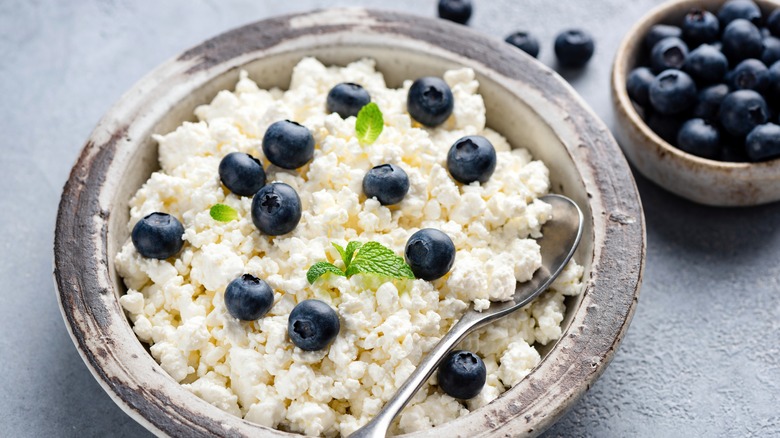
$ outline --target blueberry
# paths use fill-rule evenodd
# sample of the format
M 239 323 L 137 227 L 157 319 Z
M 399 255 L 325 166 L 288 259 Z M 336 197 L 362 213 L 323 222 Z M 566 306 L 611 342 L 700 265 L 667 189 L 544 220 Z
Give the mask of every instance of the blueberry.
M 671 69 L 665 71 L 658 75 L 651 85 L 649 91 L 649 97 L 653 108 L 661 114 L 668 115 L 679 114 L 691 108 L 696 102 L 697 90 L 693 81 L 689 75 L 681 71 Z
M 759 125 L 766 123 L 769 118 L 769 109 L 763 97 L 753 90 L 738 90 L 727 95 L 721 103 L 719 118 L 722 126 L 732 135 L 738 137 L 747 135 L 752 129 Z
M 698 8 L 694 8 L 688 12 L 684 18 L 682 29 L 683 38 L 689 44 L 693 46 L 697 46 L 701 44 L 713 42 L 718 39 L 720 32 L 720 27 L 718 19 L 711 12 Z
M 647 50 L 651 50 L 658 42 L 665 38 L 671 37 L 680 38 L 682 37 L 682 31 L 680 27 L 662 24 L 658 24 L 652 26 L 645 36 L 644 39 L 644 43 Z
M 580 68 L 587 64 L 594 52 L 595 48 L 594 41 L 590 34 L 581 29 L 571 29 L 558 34 L 555 40 L 554 49 L 557 59 L 560 65 L 566 68 Z
M 506 37 L 505 41 L 510 44 L 520 49 L 533 57 L 537 57 L 540 51 L 540 47 L 538 39 L 529 33 L 523 31 L 519 31 L 513 33 Z
M 399 166 L 392 164 L 384 164 L 374 167 L 366 173 L 363 179 L 362 186 L 364 194 L 369 198 L 376 198 L 383 205 L 392 205 L 401 202 L 407 193 L 410 185 L 408 177 L 405 171 Z
M 429 281 L 437 279 L 445 275 L 451 268 L 454 262 L 455 256 L 455 247 L 451 239 L 443 232 L 436 229 L 426 228 L 414 233 L 408 240 L 405 247 L 405 259 L 407 263 L 411 268 L 416 277 Z
M 409 90 L 407 98 L 407 108 L 408 112 L 413 119 L 422 124 L 429 127 L 435 127 L 445 122 L 452 112 L 454 104 L 454 99 L 450 87 L 441 78 L 435 77 L 424 77 L 414 81 Z
M 283 120 L 274 123 L 269 126 L 263 138 L 262 143 L 263 152 L 268 160 L 275 165 L 287 169 L 295 169 L 302 166 L 312 159 L 314 150 L 314 139 L 309 129 L 295 122 L 287 120 Z
M 181 250 L 183 243 L 184 228 L 180 221 L 174 217 L 166 213 L 155 212 L 148 215 L 136 223 L 132 231 L 131 236 L 132 241 L 137 251 L 144 257 L 158 259 L 166 259 L 175 255 Z
M 722 26 L 724 27 L 737 19 L 744 19 L 751 22 L 756 25 L 760 24 L 761 18 L 761 12 L 758 6 L 751 0 L 730 0 L 722 6 L 718 13 L 718 18 Z
M 766 27 L 771 34 L 775 36 L 780 37 L 780 9 L 775 9 L 769 16 L 766 23 Z
M 681 69 L 685 63 L 687 57 L 689 53 L 687 45 L 681 39 L 670 37 L 660 41 L 653 47 L 651 52 L 650 63 L 654 72 L 659 73 L 665 70 L 672 69 Z
M 245 274 L 230 282 L 225 290 L 224 297 L 226 307 L 229 313 L 235 318 L 245 321 L 253 321 L 258 319 L 265 315 L 272 307 L 274 300 L 274 293 L 270 286 L 264 281 L 250 274 Z
M 340 323 L 338 315 L 329 305 L 322 301 L 314 299 L 309 299 L 298 303 L 290 313 L 288 321 L 288 334 L 292 342 L 302 350 L 315 351 L 325 349 L 336 337 L 340 330 Z
M 768 36 L 763 38 L 763 50 L 761 60 L 766 66 L 770 66 L 779 60 L 780 60 L 780 39 L 773 36 Z
M 649 98 L 649 88 L 655 77 L 655 76 L 649 68 L 645 67 L 638 67 L 631 71 L 628 77 L 626 86 L 629 97 L 637 104 L 643 107 L 647 107 L 650 103 Z
M 670 144 L 675 145 L 678 133 L 684 121 L 675 116 L 667 116 L 656 113 L 650 113 L 646 119 L 646 123 L 651 130 L 652 130 L 665 141 Z
M 685 60 L 684 69 L 697 83 L 704 84 L 718 83 L 723 80 L 728 70 L 728 61 L 724 54 L 709 44 L 703 44 L 691 52 Z
M 747 20 L 741 19 L 736 19 L 725 28 L 722 38 L 722 51 L 731 62 L 736 63 L 745 59 L 752 58 L 760 58 L 763 52 L 763 39 L 761 33 L 757 27 Z
M 261 188 L 265 185 L 266 177 L 264 170 L 260 161 L 250 155 L 244 153 L 234 152 L 225 156 L 221 161 L 218 170 L 222 183 L 233 193 L 240 196 L 252 196 Z
M 442 361 L 438 368 L 438 384 L 444 392 L 454 398 L 463 400 L 470 399 L 478 395 L 481 391 L 486 381 L 486 368 L 484 363 L 481 358 L 472 352 L 461 350 L 457 350 L 448 354 Z
M 680 149 L 691 154 L 710 159 L 717 159 L 721 152 L 719 131 L 714 125 L 705 120 L 696 118 L 687 121 L 679 131 L 676 146 Z
M 371 102 L 371 98 L 368 92 L 360 85 L 353 83 L 339 83 L 329 91 L 326 102 L 326 108 L 329 114 L 335 112 L 344 119 L 351 116 L 357 116 L 360 110 L 364 106 Z
M 483 136 L 474 135 L 462 137 L 451 146 L 447 156 L 447 167 L 449 172 L 454 179 L 464 184 L 469 184 L 475 181 L 483 183 L 488 181 L 495 169 L 497 159 L 495 150 L 492 144 Z
M 770 66 L 767 73 L 767 81 L 768 85 L 765 93 L 766 97 L 772 104 L 777 105 L 780 101 L 780 61 L 777 61 Z
M 466 24 L 472 15 L 472 4 L 471 0 L 440 0 L 438 4 L 438 11 L 439 17 L 451 21 L 462 24 Z
M 717 120 L 718 112 L 722 101 L 730 91 L 729 87 L 725 83 L 711 86 L 699 91 L 696 105 L 694 108 L 692 113 L 694 117 L 709 120 Z
M 748 134 L 745 145 L 748 158 L 752 161 L 763 161 L 780 157 L 780 126 L 771 123 L 767 123 L 756 127 Z
M 256 193 L 252 202 L 252 217 L 254 225 L 265 234 L 275 236 L 286 234 L 293 230 L 300 220 L 302 212 L 300 199 L 296 191 L 290 186 L 284 183 L 273 183 L 265 186 Z
M 757 91 L 761 93 L 768 87 L 768 69 L 762 62 L 756 59 L 747 59 L 738 64 L 735 68 L 729 75 L 729 84 L 733 90 L 749 89 Z

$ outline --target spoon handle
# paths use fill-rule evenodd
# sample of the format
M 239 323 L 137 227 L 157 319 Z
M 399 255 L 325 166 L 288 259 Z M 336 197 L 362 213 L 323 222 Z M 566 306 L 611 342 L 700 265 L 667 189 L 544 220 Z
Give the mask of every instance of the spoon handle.
M 364 426 L 349 436 L 349 438 L 384 438 L 393 420 L 429 378 L 446 355 L 467 335 L 478 327 L 479 313 L 472 311 L 466 311 L 462 317 L 426 356 L 395 394 L 385 405 L 378 415 Z

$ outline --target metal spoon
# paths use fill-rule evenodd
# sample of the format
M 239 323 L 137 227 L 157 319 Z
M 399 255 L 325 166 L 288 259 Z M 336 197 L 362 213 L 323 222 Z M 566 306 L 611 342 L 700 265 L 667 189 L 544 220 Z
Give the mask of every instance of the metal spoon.
M 511 301 L 491 304 L 489 308 L 481 312 L 474 311 L 473 305 L 428 354 L 390 400 L 385 405 L 375 418 L 352 434 L 348 438 L 384 438 L 393 420 L 428 379 L 443 359 L 461 340 L 474 331 L 525 306 L 549 287 L 572 257 L 581 238 L 583 225 L 583 213 L 571 199 L 561 195 L 546 195 L 540 199 L 552 205 L 552 217 L 543 227 L 543 237 L 537 240 L 541 248 L 542 264 L 529 281 L 519 284 Z

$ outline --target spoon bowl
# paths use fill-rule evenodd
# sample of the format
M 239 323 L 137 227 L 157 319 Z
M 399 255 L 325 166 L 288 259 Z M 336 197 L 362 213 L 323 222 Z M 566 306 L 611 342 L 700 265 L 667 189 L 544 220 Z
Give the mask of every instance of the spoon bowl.
M 584 216 L 581 210 L 573 200 L 561 195 L 552 194 L 539 198 L 552 206 L 551 218 L 543 227 L 543 236 L 537 241 L 541 249 L 542 266 L 535 272 L 531 280 L 518 284 L 512 300 L 499 303 L 492 303 L 490 307 L 482 311 L 475 311 L 473 305 L 428 354 L 395 394 L 372 420 L 352 434 L 349 438 L 384 438 L 393 420 L 430 377 L 443 359 L 461 340 L 474 331 L 527 305 L 547 289 L 560 274 L 571 259 L 582 237 Z

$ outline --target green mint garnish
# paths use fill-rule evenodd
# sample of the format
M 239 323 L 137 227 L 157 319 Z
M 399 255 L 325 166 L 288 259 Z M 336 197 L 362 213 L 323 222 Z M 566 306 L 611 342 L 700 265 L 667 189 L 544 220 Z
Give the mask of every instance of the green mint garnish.
M 235 220 L 239 218 L 237 211 L 231 207 L 223 204 L 216 204 L 210 208 L 210 216 L 215 220 L 222 222 L 229 222 Z
M 339 253 L 345 266 L 343 271 L 331 263 L 323 262 L 314 263 L 307 273 L 307 279 L 311 285 L 321 276 L 326 273 L 331 273 L 342 276 L 350 277 L 356 274 L 374 274 L 398 279 L 415 278 L 413 273 L 402 257 L 397 256 L 392 250 L 376 242 L 371 241 L 365 244 L 353 241 L 348 244 L 346 249 L 337 244 L 332 243 Z
M 355 127 L 358 140 L 362 143 L 369 144 L 374 142 L 382 132 L 384 125 L 383 115 L 377 104 L 372 102 L 362 107 L 358 114 Z

